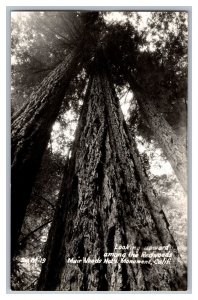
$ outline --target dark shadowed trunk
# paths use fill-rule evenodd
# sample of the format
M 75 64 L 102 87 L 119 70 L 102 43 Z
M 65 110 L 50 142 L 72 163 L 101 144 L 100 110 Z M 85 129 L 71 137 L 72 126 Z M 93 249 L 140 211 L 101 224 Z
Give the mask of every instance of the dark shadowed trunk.
M 14 116 L 11 127 L 12 131 L 11 136 L 12 140 L 11 149 L 11 250 L 13 256 L 20 232 L 33 184 L 39 168 L 43 154 L 47 146 L 53 124 L 57 117 L 65 94 L 71 80 L 78 70 L 78 54 L 73 50 L 62 63 L 55 68 L 41 83 L 37 91 L 31 94 L 29 102 L 21 109 L 20 113 Z
M 160 114 L 151 99 L 149 99 L 149 95 L 147 95 L 143 92 L 141 87 L 130 74 L 128 77 L 130 86 L 138 102 L 140 108 L 140 112 L 144 118 L 149 125 L 151 130 L 159 143 L 162 149 L 164 154 L 167 158 L 171 165 L 178 179 L 183 187 L 186 192 L 187 190 L 187 158 L 186 149 L 180 139 L 169 124 L 165 119 L 162 114 Z
M 71 39 L 71 51 L 63 62 L 54 69 L 41 83 L 37 91 L 31 94 L 30 101 L 22 107 L 22 109 L 13 116 L 11 128 L 12 130 L 11 136 L 12 140 L 11 149 L 11 254 L 14 255 L 21 228 L 24 218 L 26 209 L 34 182 L 40 166 L 42 157 L 48 143 L 52 126 L 57 117 L 66 92 L 70 82 L 79 71 L 82 66 L 90 56 L 90 51 L 87 42 L 93 34 L 94 25 L 97 23 L 99 14 L 98 12 L 81 12 L 76 26 L 74 20 L 74 40 Z
M 59 197 L 59 202 L 49 235 L 46 250 L 46 261 L 42 269 L 38 286 L 39 290 L 93 291 L 100 290 L 116 291 L 133 290 L 186 290 L 186 271 L 179 257 L 176 246 L 168 228 L 168 224 L 162 210 L 156 202 L 155 196 L 146 178 L 142 167 L 137 165 L 141 163 L 132 138 L 128 135 L 126 125 L 119 104 L 118 100 L 106 75 L 102 72 L 94 76 L 90 84 L 81 114 L 72 155 L 66 166 L 62 186 Z M 173 252 L 171 265 L 149 264 L 105 263 L 84 263 L 80 260 L 84 258 L 90 259 L 103 258 L 104 253 L 120 252 L 114 249 L 116 245 L 128 245 L 140 246 L 140 253 L 144 246 L 169 245 Z M 72 258 L 80 261 L 77 263 L 71 263 Z

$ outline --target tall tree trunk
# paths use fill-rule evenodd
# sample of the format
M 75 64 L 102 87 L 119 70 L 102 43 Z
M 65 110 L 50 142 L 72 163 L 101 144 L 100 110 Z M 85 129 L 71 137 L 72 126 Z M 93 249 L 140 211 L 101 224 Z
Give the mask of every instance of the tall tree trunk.
M 12 131 L 11 134 L 12 141 L 11 142 L 11 253 L 14 254 L 14 253 L 21 228 L 34 181 L 41 163 L 41 160 L 49 139 L 52 126 L 58 115 L 65 94 L 71 80 L 77 72 L 79 59 L 76 51 L 72 51 L 61 64 L 56 67 L 41 83 L 37 91 L 32 93 L 28 104 L 23 106 L 19 114 L 14 116 L 11 126 Z
M 74 31 L 79 27 L 79 32 L 76 31 L 74 40 L 71 41 L 74 47 L 63 62 L 54 69 L 41 83 L 38 90 L 30 95 L 30 100 L 18 113 L 13 116 L 11 125 L 12 131 L 11 136 L 12 140 L 11 149 L 11 255 L 13 256 L 16 248 L 18 239 L 24 218 L 26 209 L 34 182 L 40 166 L 42 157 L 48 143 L 52 126 L 57 117 L 66 92 L 70 82 L 79 71 L 83 63 L 89 60 L 91 51 L 87 46 L 87 40 L 91 39 L 92 33 L 98 20 L 99 12 L 82 12 L 76 25 Z
M 132 290 L 186 290 L 186 270 L 179 257 L 176 246 L 168 228 L 168 224 L 151 188 L 141 166 L 137 167 L 140 162 L 133 140 L 128 134 L 125 122 L 115 93 L 105 73 L 100 73 L 95 75 L 90 83 L 80 118 L 71 159 L 66 166 L 62 186 L 59 197 L 59 201 L 52 226 L 50 230 L 46 250 L 46 261 L 42 269 L 38 285 L 38 290 L 94 291 L 99 290 L 117 291 Z M 173 252 L 171 264 L 138 264 L 117 262 L 113 263 L 89 263 L 79 261 L 84 258 L 90 259 L 103 258 L 104 253 L 120 252 L 115 249 L 116 245 L 133 245 L 140 248 L 139 253 L 147 246 L 167 245 L 169 244 Z M 78 263 L 71 263 L 72 258 L 79 260 Z
M 149 96 L 145 94 L 140 86 L 130 74 L 128 77 L 130 86 L 138 102 L 140 108 L 140 112 L 145 119 L 149 125 L 151 130 L 158 141 L 165 155 L 169 161 L 174 171 L 184 190 L 187 191 L 187 158 L 186 149 L 180 139 L 169 124 L 165 119 L 162 114 L 160 114 L 155 106 Z

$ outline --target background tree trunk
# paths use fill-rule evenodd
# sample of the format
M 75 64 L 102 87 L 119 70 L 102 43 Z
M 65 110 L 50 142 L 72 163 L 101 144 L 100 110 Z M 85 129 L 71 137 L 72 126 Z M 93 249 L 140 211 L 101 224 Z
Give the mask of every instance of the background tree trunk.
M 37 91 L 32 93 L 29 102 L 22 107 L 21 111 L 14 116 L 11 126 L 12 131 L 11 135 L 12 139 L 11 150 L 11 229 L 11 253 L 14 254 L 14 253 L 24 218 L 26 209 L 29 199 L 34 181 L 41 163 L 42 156 L 47 146 L 53 124 L 57 117 L 67 89 L 71 80 L 78 71 L 78 54 L 74 51 L 68 55 L 66 59 L 51 72 L 41 83 Z
M 81 114 L 71 159 L 67 164 L 59 197 L 59 202 L 49 235 L 46 250 L 46 262 L 43 266 L 38 286 L 38 290 L 61 290 L 74 291 L 81 290 L 85 291 L 106 290 L 110 291 L 139 290 L 186 290 L 186 270 L 179 258 L 176 246 L 168 228 L 168 224 L 159 205 L 155 207 L 154 196 L 147 195 L 149 189 L 141 168 L 136 165 L 140 163 L 136 149 L 132 149 L 133 143 L 127 132 L 126 125 L 116 96 L 105 73 L 98 73 L 91 81 Z M 164 245 L 171 244 L 173 255 L 171 265 L 128 264 L 120 263 L 111 264 L 99 263 L 80 263 L 75 264 L 67 262 L 69 258 L 79 259 L 86 258 L 102 258 L 105 252 L 117 252 L 114 249 L 116 244 L 121 245 L 132 245 L 142 248 L 148 246 Z
M 184 190 L 187 191 L 187 157 L 186 150 L 183 144 L 172 128 L 162 115 L 157 110 L 155 106 L 149 98 L 149 96 L 144 93 L 139 85 L 132 76 L 129 76 L 129 83 L 132 90 L 138 102 L 140 108 L 140 112 L 149 125 L 151 130 L 159 143 L 164 153 L 171 165 L 174 171 Z

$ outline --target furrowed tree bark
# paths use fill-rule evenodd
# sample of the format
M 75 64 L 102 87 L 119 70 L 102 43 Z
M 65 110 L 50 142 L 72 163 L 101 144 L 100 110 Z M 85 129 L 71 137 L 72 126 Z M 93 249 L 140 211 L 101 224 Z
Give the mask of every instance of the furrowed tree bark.
M 141 86 L 136 82 L 132 75 L 128 75 L 128 80 L 130 87 L 134 94 L 138 102 L 140 108 L 140 112 L 145 119 L 149 125 L 151 130 L 157 139 L 164 153 L 171 165 L 176 175 L 184 190 L 187 191 L 187 158 L 186 149 L 180 139 L 169 124 L 165 119 L 162 114 L 160 114 L 155 106 L 149 96 L 145 94 L 142 90 Z
M 71 80 L 75 75 L 78 69 L 79 61 L 78 56 L 76 51 L 73 51 L 67 56 L 65 60 L 52 71 L 41 83 L 37 91 L 31 94 L 29 103 L 23 107 L 20 114 L 14 117 L 11 126 L 12 131 L 11 134 L 11 215 L 11 253 L 14 254 L 16 247 L 17 241 L 19 237 L 22 224 L 34 181 L 41 163 L 42 156 L 47 146 L 53 124 L 57 117 L 65 94 Z
M 32 93 L 30 101 L 22 107 L 21 111 L 13 116 L 11 125 L 12 131 L 11 136 L 12 140 L 11 149 L 11 233 L 11 255 L 13 256 L 15 252 L 25 214 L 26 209 L 34 182 L 40 166 L 42 157 L 48 143 L 52 126 L 58 115 L 61 105 L 70 82 L 79 71 L 84 61 L 89 58 L 90 53 L 86 47 L 86 42 L 92 32 L 94 25 L 98 19 L 98 12 L 83 12 L 80 17 L 82 21 L 78 32 L 79 38 L 76 42 L 75 48 L 70 52 L 64 61 L 43 80 L 36 92 Z
M 128 134 L 126 125 L 115 93 L 105 72 L 98 71 L 91 80 L 81 114 L 71 157 L 66 166 L 57 208 L 49 234 L 46 250 L 46 261 L 42 269 L 38 285 L 38 290 L 92 291 L 157 290 L 186 290 L 186 270 L 179 257 L 175 243 L 168 227 L 168 223 L 152 191 L 142 167 L 137 165 L 141 163 L 132 138 Z M 84 258 L 103 258 L 104 253 L 116 252 L 115 244 L 122 245 L 133 245 L 142 248 L 148 246 L 165 245 L 169 244 L 173 252 L 171 265 L 111 263 L 84 263 L 79 260 Z M 79 263 L 71 263 L 68 259 L 78 259 Z

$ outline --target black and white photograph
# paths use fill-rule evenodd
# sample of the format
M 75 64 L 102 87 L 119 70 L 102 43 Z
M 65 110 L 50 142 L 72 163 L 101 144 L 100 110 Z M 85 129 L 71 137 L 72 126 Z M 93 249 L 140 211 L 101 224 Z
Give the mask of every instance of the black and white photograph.
M 188 191 L 188 149 L 189 11 L 184 9 L 159 10 L 10 10 L 10 83 L 11 107 L 10 111 L 11 127 L 10 139 L 11 149 L 10 237 L 10 291 L 99 292 L 186 292 L 188 288 L 188 266 L 189 262 L 188 235 Z

